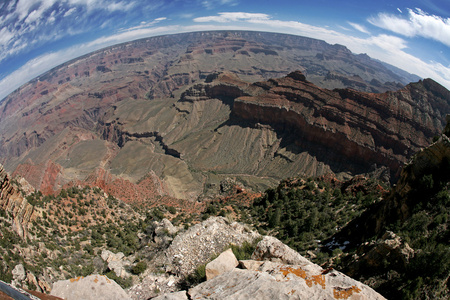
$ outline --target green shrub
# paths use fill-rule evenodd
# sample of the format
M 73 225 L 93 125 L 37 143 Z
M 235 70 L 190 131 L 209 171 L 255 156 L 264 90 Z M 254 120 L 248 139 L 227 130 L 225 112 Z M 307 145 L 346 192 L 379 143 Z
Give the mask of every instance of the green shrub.
M 124 289 L 131 287 L 132 283 L 132 279 L 131 277 L 121 278 L 123 277 L 119 277 L 112 271 L 110 271 L 103 275 L 105 275 L 109 278 L 113 280 L 117 283 Z
M 191 287 L 199 284 L 200 283 L 205 281 L 206 279 L 206 264 L 202 264 L 201 266 L 200 264 L 192 274 L 188 275 L 185 281 L 185 285 L 188 287 Z
M 257 239 L 250 243 L 248 241 L 244 241 L 244 243 L 240 246 L 235 245 L 231 245 L 231 248 L 233 252 L 237 259 L 238 260 L 247 260 L 251 258 L 251 256 L 256 248 L 257 243 L 262 239 Z
M 131 272 L 136 275 L 140 275 L 142 273 L 147 269 L 147 265 L 144 261 L 140 261 L 132 267 Z

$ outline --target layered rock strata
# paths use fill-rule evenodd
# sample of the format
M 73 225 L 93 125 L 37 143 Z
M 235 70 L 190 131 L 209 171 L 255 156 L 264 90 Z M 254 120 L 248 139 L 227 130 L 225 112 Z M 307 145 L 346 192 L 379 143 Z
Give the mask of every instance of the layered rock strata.
M 0 208 L 10 215 L 12 219 L 12 228 L 20 237 L 25 238 L 28 234 L 28 226 L 31 221 L 36 218 L 35 208 L 30 204 L 28 202 L 12 184 L 9 176 L 0 164 Z
M 349 89 L 326 90 L 309 83 L 301 72 L 294 72 L 283 78 L 253 84 L 264 91 L 253 92 L 257 96 L 243 96 L 234 100 L 233 113 L 235 118 L 249 121 L 255 124 L 268 124 L 280 132 L 291 132 L 295 139 L 294 144 L 309 149 L 313 153 L 316 147 L 318 155 L 327 156 L 328 160 L 337 161 L 347 160 L 349 165 L 359 165 L 368 170 L 370 165 L 387 166 L 395 173 L 404 162 L 419 149 L 426 146 L 434 135 L 438 134 L 442 126 L 443 119 L 437 106 L 442 102 L 444 110 L 449 109 L 450 93 L 436 87 L 436 83 L 430 84 L 431 80 L 409 85 L 402 90 L 380 94 L 368 94 Z M 431 91 L 423 88 L 428 85 L 435 85 Z M 325 149 L 324 153 L 320 153 L 320 149 Z

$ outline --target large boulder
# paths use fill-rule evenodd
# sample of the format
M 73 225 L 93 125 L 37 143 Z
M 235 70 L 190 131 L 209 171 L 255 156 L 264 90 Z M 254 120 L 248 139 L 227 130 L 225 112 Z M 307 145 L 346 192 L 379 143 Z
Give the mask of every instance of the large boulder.
M 24 266 L 21 264 L 17 264 L 12 271 L 13 278 L 12 285 L 17 286 L 21 286 L 21 282 L 25 280 L 26 276 L 26 274 Z
M 267 261 L 256 271 L 237 269 L 224 273 L 189 290 L 190 299 L 260 299 L 258 300 L 284 299 L 386 299 L 369 287 L 339 272 L 332 270 L 328 272 L 321 270 L 321 268 L 311 263 L 308 265 L 284 265 L 286 264 Z
M 207 264 L 205 269 L 206 275 L 206 279 L 209 280 L 227 271 L 229 271 L 235 268 L 239 263 L 235 256 L 230 248 L 223 252 L 215 259 Z
M 85 277 L 80 277 L 54 282 L 52 290 L 50 294 L 67 300 L 77 300 L 81 299 L 88 300 L 122 300 L 131 299 L 123 289 L 114 281 L 103 275 L 92 275 Z
M 187 296 L 186 291 L 181 291 L 177 292 L 171 293 L 161 295 L 151 299 L 155 300 L 186 300 L 190 299 Z

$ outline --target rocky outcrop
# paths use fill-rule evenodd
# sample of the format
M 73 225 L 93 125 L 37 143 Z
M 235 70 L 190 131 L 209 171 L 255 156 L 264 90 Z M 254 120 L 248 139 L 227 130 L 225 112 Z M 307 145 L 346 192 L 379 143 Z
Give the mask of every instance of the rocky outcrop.
M 28 226 L 31 222 L 31 221 L 37 217 L 36 214 L 35 208 L 30 204 L 28 202 L 12 184 L 9 176 L 0 164 L 0 208 L 10 215 L 13 229 L 20 237 L 24 238 L 28 236 Z
M 114 299 L 120 300 L 131 299 L 121 287 L 114 281 L 103 275 L 89 275 L 91 276 L 73 278 L 68 280 L 58 281 L 53 284 L 53 288 L 50 294 L 67 300 L 74 300 L 85 299 L 87 300 Z
M 175 227 L 168 219 L 165 218 L 159 222 L 155 221 L 153 222 L 151 226 L 148 227 L 151 227 L 146 229 L 147 233 L 152 239 L 159 247 L 163 247 L 169 245 L 173 238 L 178 232 L 179 228 Z
M 264 258 L 265 260 L 242 261 L 240 265 L 243 268 L 235 268 L 222 273 L 215 277 L 192 288 L 185 293 L 161 295 L 158 299 L 183 299 L 187 295 L 189 299 L 322 299 L 386 299 L 369 287 L 333 269 L 324 270 L 319 266 L 310 262 L 275 238 L 266 236 L 263 240 L 259 242 L 252 258 Z
M 225 247 L 231 244 L 241 245 L 245 241 L 250 242 L 259 237 L 258 233 L 248 230 L 248 228 L 241 224 L 236 222 L 231 223 L 222 217 L 211 217 L 205 221 L 190 228 L 185 232 L 176 236 L 169 248 L 165 251 L 166 263 L 166 272 L 172 273 L 181 276 L 186 276 L 195 270 L 198 265 L 208 262 L 214 254 L 221 253 Z
M 237 269 L 224 273 L 189 290 L 191 299 L 287 299 L 386 299 L 366 285 L 356 281 L 337 271 L 333 270 L 325 273 L 318 265 L 287 265 L 279 263 L 264 262 L 258 270 L 247 270 Z
M 265 236 L 264 239 L 259 242 L 255 250 L 252 255 L 253 260 L 261 261 L 268 260 L 277 262 L 281 262 L 285 264 L 302 264 L 311 263 L 307 259 L 302 256 L 297 252 L 274 237 L 269 236 Z
M 52 268 L 48 267 L 44 269 L 42 273 L 37 276 L 30 271 L 24 268 L 23 264 L 17 264 L 12 271 L 13 280 L 12 280 L 11 284 L 16 287 L 28 287 L 34 289 L 39 292 L 45 293 L 49 293 L 51 290 L 51 285 L 50 283 L 58 279 L 62 279 L 60 274 L 54 274 L 55 272 Z
M 157 223 L 156 222 L 147 228 L 146 232 L 155 243 L 148 245 L 147 249 L 154 247 L 154 256 L 149 265 L 149 269 L 158 270 L 153 274 L 151 273 L 146 275 L 141 282 L 135 285 L 128 290 L 128 294 L 134 299 L 146 299 L 170 292 L 175 292 L 179 290 L 181 286 L 186 285 L 186 277 L 193 274 L 200 265 L 205 265 L 215 256 L 223 252 L 230 244 L 241 245 L 246 241 L 251 242 L 261 236 L 259 234 L 251 230 L 245 225 L 235 222 L 231 222 L 225 218 L 221 217 L 211 217 L 201 223 L 195 225 L 184 231 L 163 220 Z
M 21 286 L 21 282 L 25 280 L 26 278 L 26 273 L 23 264 L 17 264 L 12 271 L 13 278 L 12 285 L 15 286 Z

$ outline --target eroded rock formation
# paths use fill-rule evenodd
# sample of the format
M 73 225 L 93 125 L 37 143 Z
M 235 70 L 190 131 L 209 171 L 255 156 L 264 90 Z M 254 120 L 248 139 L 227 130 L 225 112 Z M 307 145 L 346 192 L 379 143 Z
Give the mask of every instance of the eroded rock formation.
M 11 217 L 12 227 L 13 229 L 20 237 L 25 238 L 28 234 L 28 226 L 31 221 L 36 218 L 35 208 L 30 204 L 28 202 L 12 184 L 9 176 L 0 164 L 0 209 L 4 210 Z
M 233 115 L 238 118 L 250 121 L 254 124 L 269 124 L 281 133 L 290 132 L 295 138 L 294 144 L 302 148 L 307 148 L 328 160 L 338 163 L 345 159 L 356 170 L 358 164 L 368 171 L 373 164 L 387 166 L 395 173 L 404 162 L 419 149 L 426 146 L 434 135 L 438 134 L 444 121 L 438 106 L 448 111 L 449 107 L 450 93 L 435 83 L 429 84 L 432 80 L 428 80 L 410 85 L 396 92 L 389 92 L 381 94 L 368 94 L 349 89 L 330 90 L 322 89 L 307 81 L 302 72 L 294 72 L 285 77 L 252 85 L 260 87 L 263 91 L 253 92 L 257 96 L 245 96 L 237 98 L 234 103 Z M 424 87 L 429 85 L 435 87 L 429 90 Z

